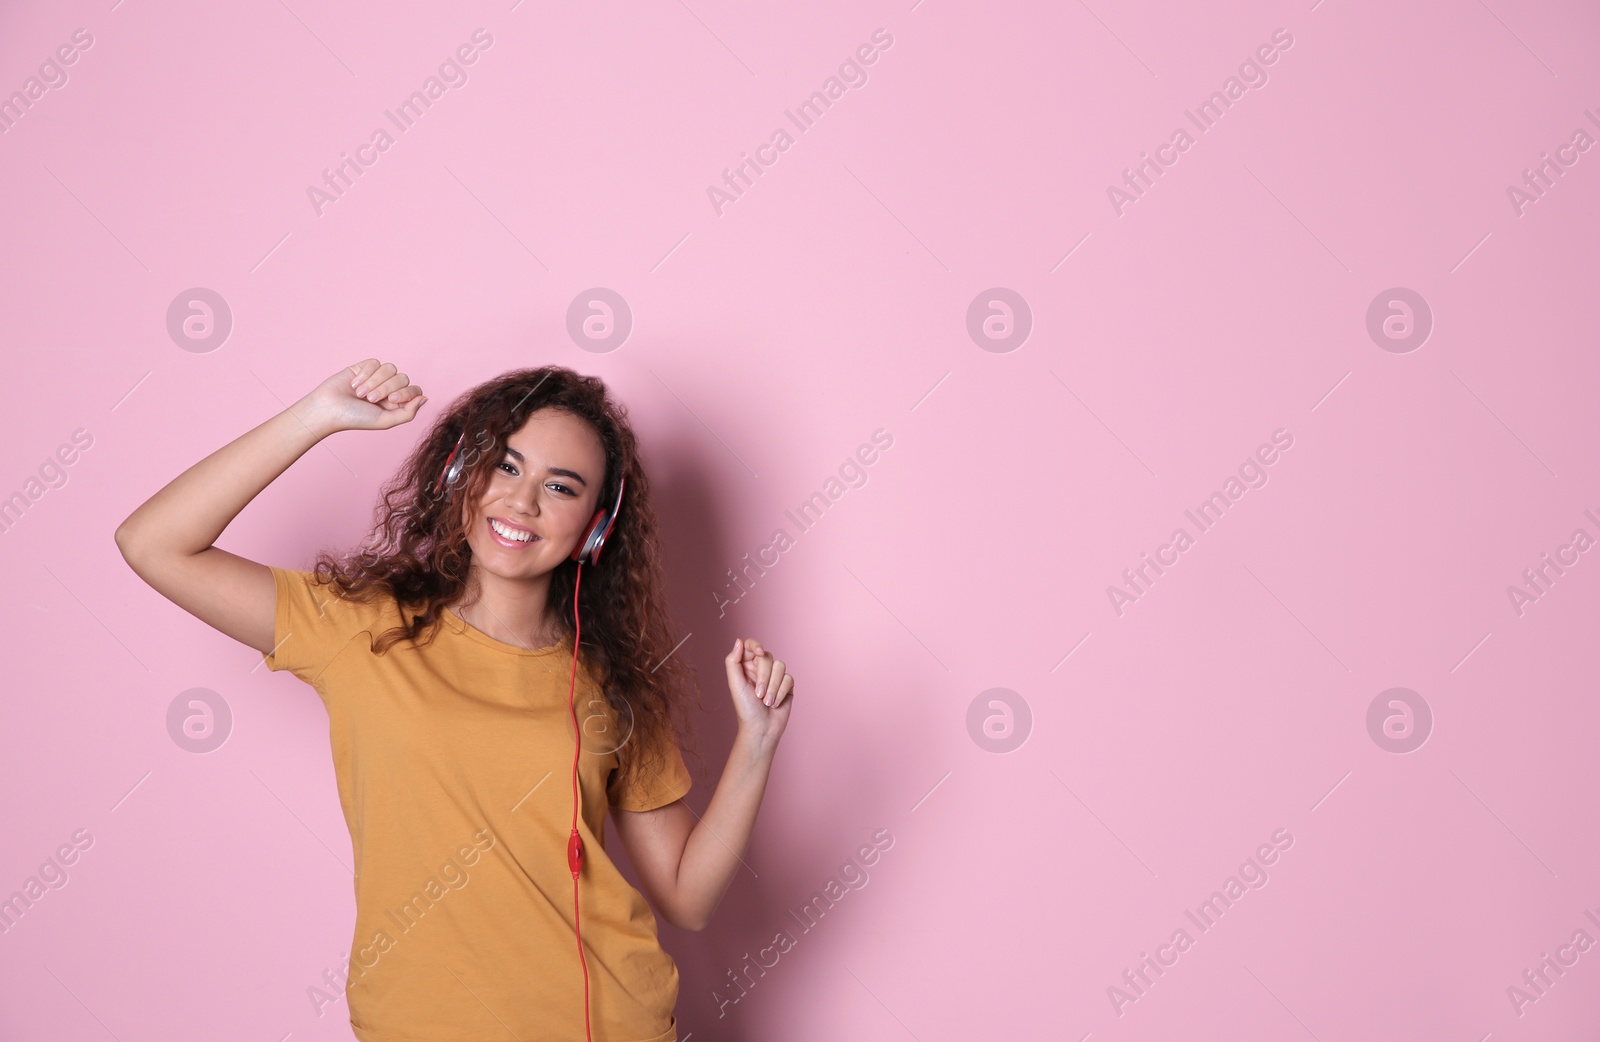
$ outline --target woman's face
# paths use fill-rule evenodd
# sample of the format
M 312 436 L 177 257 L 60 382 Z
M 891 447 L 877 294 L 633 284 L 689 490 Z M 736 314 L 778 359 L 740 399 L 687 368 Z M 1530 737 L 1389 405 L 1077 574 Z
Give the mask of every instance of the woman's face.
M 493 467 L 489 483 L 467 519 L 467 537 L 476 565 L 504 578 L 527 579 L 552 571 L 573 553 L 597 510 L 599 493 L 606 474 L 603 442 L 587 422 L 563 410 L 548 407 L 532 413 L 522 428 L 511 435 Z

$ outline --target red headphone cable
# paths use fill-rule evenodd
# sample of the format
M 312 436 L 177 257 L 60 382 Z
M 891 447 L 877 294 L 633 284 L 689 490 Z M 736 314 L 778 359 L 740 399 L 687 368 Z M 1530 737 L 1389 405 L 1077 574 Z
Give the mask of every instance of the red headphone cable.
M 569 704 L 574 728 L 575 748 L 573 767 L 573 823 L 568 849 L 568 862 L 572 872 L 574 884 L 574 918 L 578 949 L 584 982 L 584 1005 L 586 1036 L 591 1042 L 589 981 L 579 922 L 579 880 L 583 856 L 583 846 L 577 828 L 578 804 L 578 759 L 581 748 L 581 733 L 575 711 L 575 686 L 581 625 L 578 614 L 578 590 L 581 582 L 582 562 L 579 562 L 574 581 L 574 618 L 575 628 L 572 679 L 569 688 Z

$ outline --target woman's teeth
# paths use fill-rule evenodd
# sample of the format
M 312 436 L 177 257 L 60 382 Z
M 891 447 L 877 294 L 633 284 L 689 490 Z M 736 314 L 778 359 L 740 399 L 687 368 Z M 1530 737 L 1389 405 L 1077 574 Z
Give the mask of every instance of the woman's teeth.
M 517 542 L 529 542 L 536 538 L 531 532 L 521 531 L 509 528 L 490 518 L 490 525 L 494 532 L 506 539 Z

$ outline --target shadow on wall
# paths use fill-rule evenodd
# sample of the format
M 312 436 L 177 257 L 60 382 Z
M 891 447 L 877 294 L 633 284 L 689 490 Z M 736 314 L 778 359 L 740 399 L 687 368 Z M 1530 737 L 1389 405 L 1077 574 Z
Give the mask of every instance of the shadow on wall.
M 815 718 L 821 704 L 813 701 L 787 728 L 744 860 L 706 931 L 681 931 L 657 917 L 661 941 L 680 969 L 680 992 L 676 1009 L 680 1039 L 691 1032 L 703 1039 L 764 1037 L 781 1011 L 760 985 L 780 978 L 810 947 L 806 926 L 816 930 L 852 903 L 850 895 L 863 888 L 906 819 L 868 821 L 869 806 L 845 821 L 837 817 L 839 793 L 908 793 L 902 773 L 876 746 L 872 733 L 859 727 L 837 727 Z M 646 451 L 663 542 L 670 604 L 678 632 L 694 634 L 678 653 L 688 655 L 699 680 L 705 713 L 692 713 L 701 763 L 685 756 L 695 780 L 687 801 L 697 815 L 704 813 L 738 729 L 725 679 L 724 657 L 735 636 L 748 635 L 771 641 L 781 659 L 795 642 L 779 632 L 809 614 L 775 599 L 786 584 L 757 585 L 720 619 L 718 597 L 730 565 L 751 549 L 725 536 L 726 490 L 715 489 L 692 462 L 698 449 L 659 435 Z M 797 794 L 783 763 L 801 741 L 828 741 L 826 786 Z M 818 548 L 800 537 L 778 567 L 797 570 L 821 566 Z M 624 848 L 607 840 L 607 850 L 633 886 L 639 882 Z M 821 621 L 809 624 L 805 643 L 813 647 L 829 643 Z M 898 733 L 897 741 L 931 748 L 933 735 Z M 913 695 L 885 690 L 873 701 L 910 704 Z M 829 662 L 829 673 L 848 676 L 859 672 Z M 836 691 L 838 699 L 848 700 L 861 692 Z M 831 915 L 824 890 L 837 896 Z M 929 719 L 917 727 L 935 730 L 938 722 Z

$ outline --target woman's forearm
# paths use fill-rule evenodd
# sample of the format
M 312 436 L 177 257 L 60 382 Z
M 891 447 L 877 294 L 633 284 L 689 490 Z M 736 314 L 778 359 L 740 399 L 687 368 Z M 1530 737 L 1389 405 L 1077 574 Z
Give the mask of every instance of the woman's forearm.
M 753 736 L 740 730 L 720 780 L 704 814 L 689 835 L 679 867 L 677 882 L 677 905 L 687 920 L 703 928 L 730 884 L 748 844 L 772 764 L 777 740 Z
M 208 549 L 246 505 L 316 443 L 333 430 L 304 399 L 194 464 L 167 484 L 125 519 L 116 531 L 116 541 L 124 552 L 145 555 L 190 555 Z

